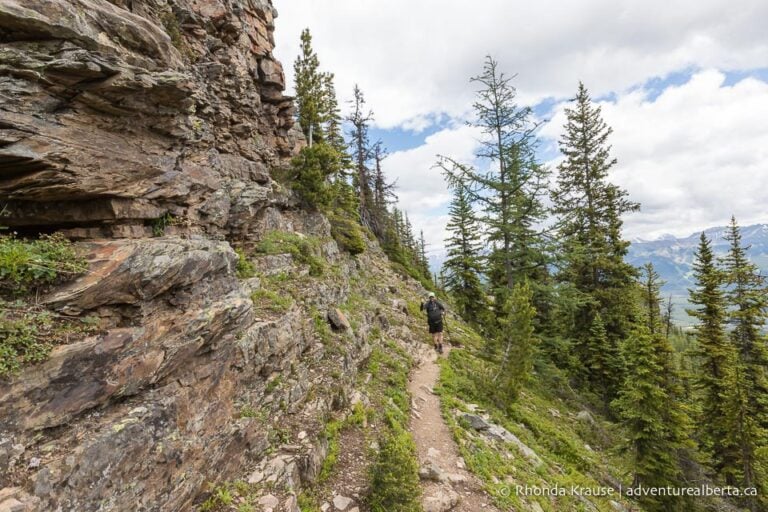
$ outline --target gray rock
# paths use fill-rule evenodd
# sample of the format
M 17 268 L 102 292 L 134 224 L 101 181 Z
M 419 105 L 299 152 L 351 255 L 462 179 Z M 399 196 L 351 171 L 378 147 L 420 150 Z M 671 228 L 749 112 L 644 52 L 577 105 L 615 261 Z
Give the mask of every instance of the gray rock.
M 588 424 L 593 425 L 595 424 L 595 420 L 593 416 L 590 412 L 586 410 L 582 410 L 577 414 L 576 419 L 580 421 Z
M 422 504 L 424 512 L 446 512 L 454 508 L 461 500 L 460 495 L 451 489 L 446 489 L 440 488 L 434 495 L 423 498 Z
M 353 500 L 350 498 L 340 495 L 336 495 L 332 501 L 335 509 L 341 511 L 345 511 L 349 507 Z
M 423 464 L 419 470 L 419 475 L 422 480 L 428 480 L 438 482 L 442 482 L 446 480 L 446 476 L 443 470 L 433 461 L 429 460 Z
M 258 500 L 258 504 L 262 505 L 265 508 L 269 508 L 273 509 L 279 505 L 279 500 L 273 495 L 270 494 L 263 496 Z
M 461 418 L 469 423 L 470 427 L 476 430 L 480 431 L 489 429 L 491 425 L 487 421 L 481 417 L 475 414 L 463 413 L 461 416 Z

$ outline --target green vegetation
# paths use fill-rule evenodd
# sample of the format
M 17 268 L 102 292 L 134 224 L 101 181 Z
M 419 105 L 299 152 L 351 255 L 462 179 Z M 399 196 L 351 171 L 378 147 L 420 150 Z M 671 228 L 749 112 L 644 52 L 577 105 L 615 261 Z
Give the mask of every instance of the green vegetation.
M 441 363 L 440 385 L 435 390 L 440 394 L 444 417 L 451 428 L 467 467 L 480 477 L 496 505 L 503 510 L 524 510 L 529 508 L 530 501 L 537 501 L 544 511 L 582 510 L 583 504 L 574 496 L 561 496 L 554 502 L 544 497 L 524 496 L 514 491 L 515 484 L 543 487 L 580 485 L 591 488 L 604 486 L 604 474 L 624 474 L 627 469 L 620 465 L 620 457 L 606 458 L 602 453 L 610 453 L 609 449 L 622 436 L 615 425 L 598 420 L 593 424 L 582 424 L 573 418 L 582 407 L 579 397 L 562 384 L 563 375 L 560 370 L 539 360 L 537 364 L 538 379 L 527 382 L 520 392 L 519 399 L 501 404 L 494 400 L 493 384 L 486 376 L 496 368 L 483 357 L 484 341 L 466 324 L 457 320 L 454 324 L 454 339 L 462 344 L 463 350 L 454 350 Z M 493 421 L 507 429 L 535 452 L 541 460 L 540 464 L 526 457 L 512 445 L 493 443 L 480 436 L 463 421 L 457 421 L 454 410 L 468 411 L 467 404 L 475 404 L 488 413 Z M 589 498 L 599 511 L 612 512 L 608 497 Z
M 95 320 L 90 317 L 80 318 L 64 317 L 49 311 L 20 302 L 10 303 L 0 301 L 0 379 L 17 373 L 24 366 L 45 361 L 54 346 L 68 343 L 72 338 L 77 339 L 96 331 Z
M 384 350 L 376 347 L 369 358 L 368 369 L 373 378 L 370 384 L 370 392 L 383 407 L 382 413 L 386 429 L 380 442 L 381 447 L 371 470 L 371 494 L 369 503 L 373 512 L 400 511 L 404 512 L 421 510 L 420 500 L 421 490 L 418 472 L 419 467 L 414 444 L 407 427 L 410 404 L 410 398 L 407 392 L 407 382 L 411 364 L 409 356 L 394 343 L 389 342 Z
M 370 504 L 372 512 L 388 512 L 392 511 L 409 512 L 418 512 L 422 510 L 419 498 L 421 491 L 418 475 L 418 461 L 415 454 L 416 447 L 409 433 L 399 422 L 394 422 L 389 433 L 385 437 L 381 444 L 380 452 L 371 472 L 372 476 Z
M 275 314 L 285 313 L 293 303 L 292 298 L 284 296 L 272 290 L 262 288 L 252 292 L 251 297 L 256 311 L 267 312 Z
M 154 237 L 159 237 L 163 236 L 167 227 L 170 226 L 177 225 L 178 220 L 171 212 L 166 212 L 161 216 L 151 221 L 152 232 Z
M 78 255 L 72 243 L 59 234 L 41 236 L 39 240 L 25 240 L 16 238 L 12 236 L 0 236 L 0 292 L 13 295 L 20 295 L 26 293 L 37 287 L 62 282 L 86 271 L 87 265 L 84 259 Z
M 315 237 L 307 236 L 292 232 L 272 231 L 265 235 L 263 239 L 256 245 L 256 252 L 263 254 L 290 254 L 296 263 L 309 265 L 310 275 L 316 277 L 322 275 L 325 270 L 326 265 L 321 255 L 321 240 Z
M 235 251 L 238 257 L 236 268 L 237 276 L 241 279 L 246 279 L 250 278 L 255 277 L 256 273 L 255 267 L 253 263 L 249 260 L 243 249 L 237 248 Z
M 235 510 L 238 512 L 256 512 L 259 510 L 257 500 L 259 496 L 258 487 L 239 480 L 232 482 L 225 482 L 217 486 L 212 490 L 210 495 L 200 506 L 198 510 L 201 512 L 213 512 Z

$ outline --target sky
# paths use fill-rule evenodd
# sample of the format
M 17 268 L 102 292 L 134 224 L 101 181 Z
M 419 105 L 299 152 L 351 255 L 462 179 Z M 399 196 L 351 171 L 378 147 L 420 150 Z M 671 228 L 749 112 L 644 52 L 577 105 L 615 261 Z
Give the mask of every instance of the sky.
M 559 158 L 557 143 L 564 121 L 564 109 L 581 80 L 601 107 L 604 119 L 614 130 L 610 140 L 617 163 L 609 178 L 628 191 L 632 199 L 641 203 L 641 211 L 625 217 L 625 235 L 631 239 L 653 239 L 665 234 L 685 236 L 702 229 L 723 224 L 734 214 L 742 225 L 768 222 L 768 29 L 768 2 L 764 0 L 658 0 L 632 1 L 602 0 L 560 1 L 476 0 L 472 2 L 449 0 L 273 0 L 277 11 L 275 56 L 284 63 L 289 93 L 293 82 L 292 64 L 298 52 L 300 30 L 309 26 L 322 69 L 334 73 L 342 106 L 351 98 L 353 86 L 358 83 L 376 117 L 371 136 L 382 140 L 390 154 L 383 164 L 390 178 L 397 181 L 399 200 L 417 230 L 423 230 L 432 259 L 441 260 L 450 195 L 435 164 L 438 153 L 472 164 L 477 146 L 477 132 L 470 126 L 474 89 L 468 78 L 480 73 L 486 54 L 494 57 L 517 88 L 519 104 L 531 106 L 541 122 L 539 159 L 555 169 Z

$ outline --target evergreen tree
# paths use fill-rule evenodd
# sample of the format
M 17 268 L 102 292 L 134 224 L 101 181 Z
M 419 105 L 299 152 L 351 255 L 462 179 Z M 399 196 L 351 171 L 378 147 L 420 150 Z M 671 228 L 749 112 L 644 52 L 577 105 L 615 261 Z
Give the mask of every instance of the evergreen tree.
M 643 324 L 635 328 L 623 344 L 623 352 L 627 368 L 626 376 L 618 394 L 612 405 L 618 411 L 619 417 L 629 435 L 624 451 L 629 454 L 633 473 L 633 487 L 679 487 L 682 474 L 679 463 L 680 451 L 689 447 L 686 441 L 690 426 L 688 417 L 667 386 L 671 379 L 662 359 L 672 357 L 671 348 L 660 335 L 651 335 Z M 687 510 L 684 500 L 668 497 L 648 496 L 640 500 L 646 510 L 663 511 Z
M 473 107 L 477 120 L 472 124 L 483 133 L 476 157 L 489 163 L 485 172 L 443 156 L 439 157 L 438 166 L 442 168 L 449 183 L 453 188 L 464 188 L 471 202 L 478 204 L 483 214 L 480 220 L 484 224 L 492 250 L 488 261 L 489 267 L 488 278 L 498 306 L 503 305 L 516 282 L 527 281 L 534 284 L 536 293 L 541 291 L 539 283 L 546 279 L 547 267 L 542 234 L 536 228 L 546 214 L 542 199 L 547 192 L 548 172 L 535 159 L 536 138 L 534 133 L 537 127 L 530 108 L 517 106 L 516 91 L 508 77 L 498 69 L 498 63 L 488 56 L 482 73 L 470 80 L 480 86 Z
M 740 467 L 725 467 L 723 470 L 728 481 L 737 481 L 746 487 L 757 487 L 762 491 L 768 490 L 766 471 L 768 467 L 768 392 L 768 341 L 764 332 L 768 315 L 768 295 L 763 278 L 753 263 L 747 257 L 747 249 L 742 246 L 740 229 L 733 217 L 725 238 L 730 242 L 730 250 L 723 260 L 727 287 L 727 298 L 729 306 L 728 322 L 731 326 L 730 339 L 736 352 L 737 360 L 734 369 L 732 388 L 734 397 L 727 401 L 731 423 L 729 430 L 728 444 L 737 445 L 740 455 Z M 757 499 L 745 498 L 745 504 L 752 510 L 758 510 L 760 506 Z
M 622 215 L 638 209 L 638 205 L 628 200 L 626 192 L 608 182 L 608 172 L 617 161 L 610 156 L 609 137 L 612 131 L 602 119 L 600 107 L 593 105 L 585 86 L 580 83 L 574 106 L 566 109 L 565 133 L 559 143 L 564 159 L 558 168 L 557 186 L 552 195 L 555 213 L 560 216 L 559 237 L 561 245 L 560 280 L 571 284 L 584 298 L 578 301 L 581 305 L 575 313 L 569 336 L 575 340 L 577 353 L 586 363 L 586 373 L 582 378 L 595 387 L 608 388 L 609 396 L 614 396 L 621 377 L 621 360 L 615 359 L 608 365 L 613 369 L 609 375 L 595 375 L 588 369 L 601 366 L 589 359 L 598 351 L 590 345 L 590 333 L 599 312 L 613 356 L 618 357 L 618 346 L 621 340 L 627 337 L 632 326 L 635 269 L 624 261 L 628 245 L 621 237 Z
M 368 134 L 369 124 L 373 118 L 373 114 L 370 110 L 366 110 L 366 104 L 362 90 L 355 84 L 352 113 L 346 118 L 352 126 L 350 133 L 353 156 L 354 176 L 353 182 L 358 194 L 359 208 L 360 217 L 364 225 L 370 227 L 371 221 L 372 194 L 370 172 L 368 165 L 371 155 L 371 147 Z
M 660 276 L 655 270 L 651 262 L 644 264 L 642 271 L 645 278 L 642 283 L 643 287 L 643 303 L 645 310 L 646 325 L 649 332 L 653 335 L 662 333 L 662 326 L 660 296 L 660 289 L 663 284 L 660 280 Z
M 503 407 L 516 399 L 521 388 L 529 379 L 533 364 L 536 341 L 534 334 L 534 320 L 536 311 L 532 303 L 532 291 L 527 282 L 516 283 L 500 310 L 502 314 L 499 324 L 498 332 L 492 350 L 501 354 L 492 353 L 493 359 L 499 361 L 497 374 L 493 381 L 494 387 L 492 393 L 496 396 Z
M 328 105 L 328 84 L 329 76 L 319 71 L 319 60 L 312 47 L 312 37 L 308 28 L 302 31 L 300 53 L 294 63 L 295 84 L 298 121 L 310 147 L 312 147 L 314 142 L 323 138 L 321 125 L 326 114 L 325 110 Z
M 688 457 L 691 444 L 688 439 L 692 427 L 688 411 L 682 400 L 684 392 L 675 364 L 674 352 L 661 327 L 658 291 L 660 287 L 659 277 L 651 264 L 643 267 L 643 279 L 641 283 L 641 303 L 645 311 L 642 315 L 643 322 L 637 325 L 622 346 L 624 359 L 626 363 L 626 374 L 616 400 L 612 403 L 630 436 L 626 448 L 631 455 L 634 476 L 633 486 L 655 487 L 678 486 L 682 477 L 681 460 Z M 664 511 L 689 510 L 690 504 L 687 499 L 670 496 L 648 496 L 640 500 L 646 509 Z
M 724 276 L 717 266 L 710 240 L 702 232 L 693 265 L 693 272 L 696 288 L 689 290 L 690 302 L 694 307 L 687 311 L 689 315 L 696 319 L 695 332 L 698 347 L 697 354 L 702 362 L 697 374 L 696 385 L 701 393 L 701 419 L 700 423 L 702 449 L 710 455 L 714 469 L 720 474 L 727 468 L 737 468 L 739 458 L 735 447 L 728 437 L 729 422 L 726 412 L 726 402 L 730 399 L 733 367 L 735 363 L 735 353 L 725 333 L 726 305 L 722 287 Z
M 449 208 L 450 219 L 447 225 L 447 229 L 450 234 L 446 242 L 447 258 L 443 264 L 443 269 L 445 273 L 445 286 L 452 294 L 455 299 L 460 314 L 469 321 L 478 322 L 486 318 L 487 305 L 481 281 L 482 267 L 480 251 L 482 245 L 479 225 L 476 219 L 466 192 L 461 186 L 453 189 L 453 199 Z

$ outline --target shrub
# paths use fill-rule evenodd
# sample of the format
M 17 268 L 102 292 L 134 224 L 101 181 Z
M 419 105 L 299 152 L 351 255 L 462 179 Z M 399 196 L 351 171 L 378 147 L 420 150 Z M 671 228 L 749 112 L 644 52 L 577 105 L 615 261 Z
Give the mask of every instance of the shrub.
M 306 205 L 322 210 L 330 206 L 333 200 L 333 190 L 328 180 L 332 176 L 337 175 L 341 170 L 343 164 L 340 153 L 334 148 L 325 144 L 319 143 L 309 147 L 305 147 L 292 161 L 292 188 Z
M 418 475 L 418 464 L 416 456 L 416 447 L 408 432 L 397 425 L 384 439 L 376 461 L 371 470 L 372 477 L 370 505 L 373 512 L 418 512 L 422 511 L 419 499 L 421 491 Z
M 245 279 L 254 277 L 256 273 L 255 268 L 253 264 L 248 258 L 243 249 L 237 248 L 235 251 L 238 257 L 236 268 L 237 276 L 242 279 Z
M 365 237 L 361 226 L 356 221 L 344 216 L 344 213 L 335 212 L 329 215 L 329 219 L 331 226 L 331 235 L 338 244 L 341 249 L 346 251 L 353 255 L 359 254 L 365 251 L 366 247 Z
M 17 294 L 28 292 L 31 288 L 63 281 L 82 273 L 88 268 L 84 259 L 78 255 L 71 242 L 59 234 L 41 236 L 40 240 L 26 240 L 18 239 L 12 236 L 0 236 L 0 290 Z
M 46 310 L 35 310 L 23 303 L 13 306 L 0 301 L 0 311 L 4 310 L 0 315 L 0 378 L 8 377 L 19 371 L 22 366 L 42 362 L 47 358 L 54 345 L 69 341 L 70 336 L 81 336 L 95 331 L 94 326 L 90 318 L 80 319 L 67 318 L 63 319 Z
M 315 276 L 323 275 L 325 266 L 323 260 L 317 255 L 320 251 L 320 241 L 314 237 L 303 236 L 296 233 L 276 231 L 272 231 L 267 234 L 256 247 L 257 252 L 265 254 L 283 254 L 287 253 L 291 255 L 297 263 L 309 265 L 310 275 Z

